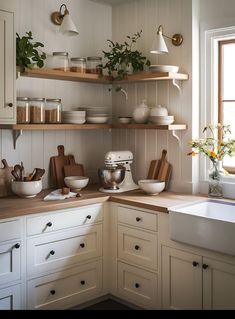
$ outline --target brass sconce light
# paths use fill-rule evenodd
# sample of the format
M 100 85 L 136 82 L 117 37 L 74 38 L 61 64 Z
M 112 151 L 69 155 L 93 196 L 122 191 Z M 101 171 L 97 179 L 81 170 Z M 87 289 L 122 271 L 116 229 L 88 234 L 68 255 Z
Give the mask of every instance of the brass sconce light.
M 79 34 L 75 25 L 71 18 L 68 10 L 66 5 L 64 4 L 62 4 L 59 11 L 53 12 L 51 15 L 51 19 L 52 23 L 57 24 L 55 25 L 60 25 L 60 32 L 64 34 L 71 35 L 77 35 Z M 62 11 L 64 8 L 64 13 L 62 13 Z
M 163 27 L 161 24 L 158 28 L 157 35 L 153 42 L 152 47 L 150 51 L 150 53 L 161 54 L 168 53 L 168 49 L 165 42 L 164 37 L 169 39 L 171 40 L 173 45 L 178 46 L 180 46 L 183 42 L 183 38 L 181 34 L 175 34 L 171 37 L 167 36 L 163 33 Z

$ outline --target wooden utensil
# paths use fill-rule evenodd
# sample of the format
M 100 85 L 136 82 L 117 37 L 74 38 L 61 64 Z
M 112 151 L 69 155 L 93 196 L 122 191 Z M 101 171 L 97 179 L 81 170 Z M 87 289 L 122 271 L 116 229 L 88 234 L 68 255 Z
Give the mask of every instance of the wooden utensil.
M 4 159 L 2 160 L 3 166 L 3 168 L 0 168 L 0 197 L 4 197 L 8 196 L 13 195 L 13 193 L 11 189 L 11 181 L 13 178 L 11 174 L 11 172 L 13 169 L 13 167 L 9 167 L 6 160 Z

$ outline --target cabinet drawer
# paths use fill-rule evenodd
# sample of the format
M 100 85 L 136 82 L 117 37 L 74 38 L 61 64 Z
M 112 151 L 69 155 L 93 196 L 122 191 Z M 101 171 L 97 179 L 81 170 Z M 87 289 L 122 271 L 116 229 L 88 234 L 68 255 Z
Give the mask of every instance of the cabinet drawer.
M 157 275 L 153 273 L 128 265 L 118 262 L 118 291 L 121 297 L 126 300 L 126 299 L 135 304 L 146 308 L 157 309 L 158 307 L 158 288 Z
M 19 240 L 18 242 L 14 241 L 15 242 L 7 243 L 9 244 L 0 245 L 0 285 L 11 282 L 11 281 L 15 281 L 20 279 L 21 269 L 21 243 Z
M 93 205 L 83 208 L 78 208 L 61 212 L 59 212 L 52 214 L 47 214 L 36 217 L 27 218 L 27 234 L 28 236 L 47 233 L 72 227 L 80 226 L 83 225 L 83 226 L 96 223 L 102 221 L 103 217 L 103 205 Z
M 118 225 L 118 257 L 122 259 L 136 264 L 142 266 L 153 269 L 157 269 L 157 234 L 152 234 L 142 231 L 122 226 Z
M 14 286 L 6 288 L 0 290 L 0 310 L 20 310 L 21 308 L 21 286 L 19 285 L 15 285 L 17 286 Z
M 27 291 L 28 309 L 63 309 L 74 306 L 94 298 L 102 291 L 102 262 L 98 261 L 71 269 L 66 272 L 61 272 L 29 281 L 27 285 Z
M 118 209 L 118 222 L 127 224 L 133 226 L 142 228 L 154 231 L 157 231 L 157 218 L 158 216 L 154 214 L 143 212 L 143 211 L 119 206 Z
M 91 258 L 102 256 L 102 225 L 94 225 L 96 226 L 91 226 L 79 228 L 62 233 L 28 239 L 27 244 L 27 270 L 30 275 L 36 274 L 62 267 L 65 267 L 75 263 L 85 261 Z
M 6 241 L 16 239 L 21 237 L 21 228 L 22 230 L 21 224 L 21 220 L 19 219 L 15 220 L 7 221 L 2 221 L 0 223 L 0 241 Z

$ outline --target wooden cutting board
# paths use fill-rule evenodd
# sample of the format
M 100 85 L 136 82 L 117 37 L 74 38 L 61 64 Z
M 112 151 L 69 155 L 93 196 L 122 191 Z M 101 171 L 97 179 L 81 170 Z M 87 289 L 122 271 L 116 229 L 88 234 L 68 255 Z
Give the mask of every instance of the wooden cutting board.
M 55 186 L 61 188 L 65 186 L 64 179 L 65 175 L 64 174 L 64 166 L 69 165 L 71 164 L 69 163 L 75 163 L 75 159 L 74 159 L 73 155 L 68 155 L 66 156 L 64 151 L 64 147 L 63 145 L 59 145 L 57 148 L 58 152 L 58 156 L 51 157 L 50 161 L 51 167 L 51 173 L 53 182 Z
M 70 176 L 85 176 L 84 173 L 84 168 L 82 164 L 76 164 L 72 165 L 65 165 L 64 168 L 64 175 L 65 177 Z
M 13 195 L 13 193 L 11 189 L 11 181 L 13 178 L 13 176 L 11 174 L 12 169 L 13 171 L 13 167 L 9 167 L 6 160 L 4 158 L 2 161 L 3 164 L 3 168 L 0 168 L 0 197 L 4 197 Z

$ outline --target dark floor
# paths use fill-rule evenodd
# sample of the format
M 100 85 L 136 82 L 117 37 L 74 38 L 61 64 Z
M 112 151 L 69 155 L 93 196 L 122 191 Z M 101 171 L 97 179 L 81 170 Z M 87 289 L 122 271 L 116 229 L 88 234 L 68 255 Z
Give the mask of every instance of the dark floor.
M 104 301 L 91 306 L 84 309 L 82 310 L 132 310 L 132 309 L 122 304 L 117 302 L 110 299 Z

